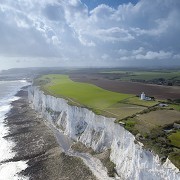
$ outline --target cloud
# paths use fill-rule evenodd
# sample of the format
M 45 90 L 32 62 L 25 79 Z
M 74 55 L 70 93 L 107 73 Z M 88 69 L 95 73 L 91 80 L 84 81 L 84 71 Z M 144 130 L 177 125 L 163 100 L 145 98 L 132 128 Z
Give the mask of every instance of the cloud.
M 32 59 L 32 66 L 38 65 L 38 58 L 46 61 L 46 66 L 49 63 L 44 59 L 48 59 L 51 66 L 51 59 L 55 58 L 58 66 L 63 60 L 67 64 L 89 66 L 93 65 L 106 66 L 136 65 L 139 63 L 144 64 L 144 66 L 149 65 L 149 62 L 158 64 L 160 65 L 165 62 L 171 65 L 180 65 L 180 41 L 179 37 L 180 27 L 180 0 L 141 0 L 136 4 L 126 3 L 128 4 L 121 4 L 115 8 L 109 7 L 108 5 L 102 4 L 91 10 L 89 10 L 88 6 L 79 0 L 46 0 L 42 1 L 36 0 L 1 0 L 0 5 L 0 33 L 1 37 L 0 46 L 0 57 L 24 57 Z
M 160 59 L 166 59 L 171 57 L 172 59 L 172 53 L 168 52 L 161 51 L 157 52 L 149 51 L 144 54 L 146 55 L 138 54 L 134 57 L 137 59 L 145 59 L 149 60 L 150 58 L 150 60 L 157 59 L 155 60 Z
M 119 28 L 120 27 L 112 27 L 114 28 L 106 29 L 100 29 L 95 32 L 95 36 L 101 40 L 102 41 L 107 42 L 105 41 L 113 43 L 117 41 L 129 41 L 134 39 L 134 38 L 127 30 Z

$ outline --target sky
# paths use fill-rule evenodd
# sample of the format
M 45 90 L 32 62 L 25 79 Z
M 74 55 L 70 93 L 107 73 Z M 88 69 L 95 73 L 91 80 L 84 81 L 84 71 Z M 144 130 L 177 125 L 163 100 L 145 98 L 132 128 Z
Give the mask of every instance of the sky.
M 180 0 L 14 0 L 0 0 L 0 70 L 16 67 L 81 67 L 158 67 L 164 66 L 169 67 L 180 67 Z

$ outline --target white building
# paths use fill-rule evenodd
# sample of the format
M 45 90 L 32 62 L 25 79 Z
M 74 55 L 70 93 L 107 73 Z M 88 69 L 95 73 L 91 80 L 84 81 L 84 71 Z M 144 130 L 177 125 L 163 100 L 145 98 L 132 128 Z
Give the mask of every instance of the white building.
M 140 98 L 142 100 L 146 100 L 146 97 L 144 92 L 142 92 Z

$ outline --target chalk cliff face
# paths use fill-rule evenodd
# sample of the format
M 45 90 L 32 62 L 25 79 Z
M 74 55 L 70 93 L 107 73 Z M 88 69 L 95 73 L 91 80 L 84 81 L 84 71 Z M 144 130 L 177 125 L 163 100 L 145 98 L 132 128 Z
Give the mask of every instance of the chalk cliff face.
M 160 180 L 164 179 L 171 180 L 175 180 L 180 179 L 180 174 L 177 168 L 168 160 L 163 164 L 161 164 L 159 158 L 149 151 L 144 149 L 142 143 L 135 143 L 135 137 L 121 126 L 119 124 L 115 124 L 113 118 L 108 118 L 94 114 L 93 112 L 85 108 L 73 106 L 68 105 L 67 101 L 61 98 L 57 98 L 49 95 L 43 95 L 45 94 L 36 87 L 33 86 L 29 88 L 29 99 L 33 106 L 42 116 L 64 132 L 67 135 L 76 141 L 80 141 L 88 147 L 92 148 L 96 151 L 102 151 L 108 148 L 112 149 L 111 150 L 110 159 L 115 163 L 117 172 L 121 179 L 136 180 Z

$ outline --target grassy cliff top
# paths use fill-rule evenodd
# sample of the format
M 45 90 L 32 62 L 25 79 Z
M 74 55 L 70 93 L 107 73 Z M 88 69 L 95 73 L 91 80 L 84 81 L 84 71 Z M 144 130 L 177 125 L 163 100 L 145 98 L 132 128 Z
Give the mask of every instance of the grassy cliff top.
M 103 109 L 111 106 L 121 101 L 131 97 L 135 95 L 123 94 L 114 92 L 106 90 L 91 84 L 85 83 L 75 82 L 70 79 L 67 75 L 60 75 L 52 74 L 50 75 L 45 75 L 39 78 L 38 80 L 45 91 L 55 96 L 68 98 L 69 99 L 73 102 L 79 104 L 92 108 L 98 108 Z
M 41 89 L 46 93 L 52 95 L 56 97 L 61 97 L 67 99 L 69 103 L 73 105 L 86 107 L 93 110 L 96 114 L 100 114 L 109 117 L 114 117 L 117 119 L 122 119 L 140 112 L 149 107 L 156 105 L 159 102 L 155 101 L 142 101 L 134 95 L 114 92 L 103 89 L 95 85 L 87 83 L 75 82 L 70 79 L 68 75 L 54 74 L 45 75 L 35 80 L 35 84 L 36 83 L 41 86 Z
M 118 93 L 106 90 L 94 85 L 86 83 L 75 82 L 70 79 L 68 75 L 51 74 L 49 75 L 45 75 L 35 80 L 35 84 L 40 85 L 41 89 L 46 93 L 52 95 L 56 97 L 60 97 L 68 100 L 69 104 L 80 106 L 84 106 L 88 108 L 93 110 L 96 114 L 100 114 L 108 117 L 112 117 L 116 118 L 116 122 L 123 124 L 125 128 L 135 135 L 139 134 L 141 135 L 139 140 L 143 142 L 146 147 L 151 149 L 162 157 L 169 157 L 172 162 L 180 169 L 180 159 L 178 159 L 180 151 L 179 148 L 179 131 L 175 134 L 176 130 L 172 128 L 171 132 L 167 133 L 163 130 L 167 126 L 173 127 L 172 126 L 174 122 L 179 123 L 180 112 L 179 111 L 178 105 L 174 105 L 170 104 L 168 107 L 162 108 L 156 105 L 160 102 L 156 101 L 143 101 L 134 95 L 128 94 Z

